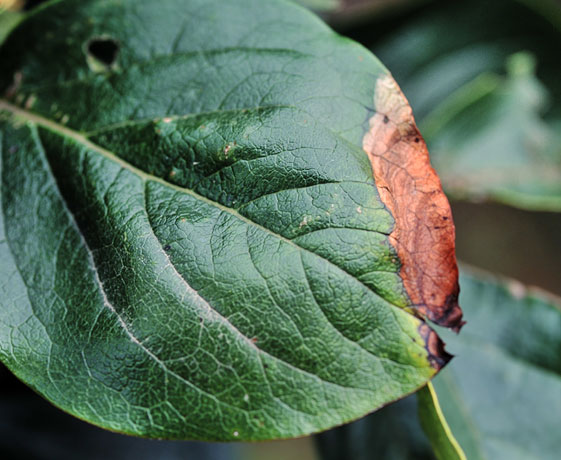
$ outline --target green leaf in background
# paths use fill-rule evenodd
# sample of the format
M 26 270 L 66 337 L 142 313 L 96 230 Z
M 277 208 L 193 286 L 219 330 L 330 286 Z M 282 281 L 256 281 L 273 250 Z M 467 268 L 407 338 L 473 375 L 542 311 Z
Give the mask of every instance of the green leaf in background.
M 561 6 L 545 0 L 530 2 L 503 0 L 489 2 L 477 1 L 437 2 L 423 14 L 416 15 L 381 43 L 374 46 L 375 52 L 388 66 L 410 100 L 432 155 L 433 164 L 441 176 L 446 191 L 454 198 L 477 200 L 489 199 L 528 209 L 555 211 L 561 210 L 561 92 L 559 75 L 558 52 L 561 41 Z
M 560 101 L 561 85 L 558 75 L 558 44 L 561 37 L 561 15 L 558 5 L 547 0 L 539 0 L 528 2 L 517 0 L 496 0 L 492 2 L 481 0 L 458 0 L 453 2 L 445 1 L 434 1 L 431 5 L 412 17 L 406 16 L 401 23 L 396 19 L 396 29 L 372 45 L 373 50 L 389 69 L 398 82 L 411 103 L 417 120 L 421 120 L 457 90 L 483 73 L 505 73 L 505 61 L 513 54 L 524 51 L 534 54 L 538 63 L 538 77 L 552 93 L 552 101 Z M 561 113 L 561 108 L 557 103 L 550 111 Z
M 423 121 L 423 131 L 434 153 L 432 161 L 442 176 L 445 189 L 454 197 L 474 200 L 493 199 L 503 203 L 528 209 L 561 211 L 561 123 L 546 123 L 541 117 L 548 95 L 542 84 L 534 76 L 534 58 L 526 53 L 512 55 L 508 61 L 508 73 L 506 77 L 490 74 L 483 74 L 453 94 Z
M 518 282 L 495 278 L 462 268 L 461 283 L 462 288 L 461 299 L 466 315 L 467 324 L 460 335 L 446 334 L 447 345 L 456 357 L 449 367 L 432 381 L 444 414 L 454 434 L 470 460 L 526 460 L 530 459 L 555 460 L 561 451 L 561 438 L 558 433 L 561 410 L 561 300 L 550 297 L 539 291 L 528 290 Z
M 561 438 L 559 434 L 559 415 L 561 411 L 561 299 L 554 298 L 540 291 L 529 289 L 518 282 L 494 276 L 462 266 L 460 280 L 462 288 L 460 298 L 467 322 L 459 336 L 442 330 L 449 348 L 456 357 L 432 382 L 449 428 L 469 460 L 556 460 L 561 450 Z M 379 459 L 415 460 L 434 458 L 416 417 L 418 409 L 415 399 L 410 397 L 352 424 L 316 436 L 323 460 L 350 459 Z M 431 425 L 431 429 L 442 427 L 441 423 Z M 458 458 L 454 453 L 441 458 Z
M 399 225 L 379 197 L 362 138 L 387 146 L 368 129 L 392 130 L 389 117 L 375 112 L 374 101 L 404 103 L 386 69 L 364 48 L 339 36 L 301 7 L 275 0 L 211 1 L 72 0 L 53 2 L 32 12 L 10 35 L 0 50 L 0 87 L 9 101 L 1 101 L 0 315 L 0 357 L 15 374 L 49 400 L 74 415 L 111 430 L 149 437 L 212 440 L 254 440 L 300 436 L 350 421 L 417 390 L 429 380 L 448 359 L 437 338 L 414 309 L 449 320 L 451 308 L 458 327 L 461 320 L 454 293 L 440 289 L 446 304 L 412 301 L 403 273 L 441 267 L 428 255 L 420 266 L 401 260 L 389 237 Z M 456 288 L 454 246 L 441 248 L 450 260 L 452 288 Z M 426 225 L 412 231 L 415 239 L 427 240 Z M 447 224 L 438 223 L 454 237 L 444 196 Z M 409 120 L 399 126 L 419 135 Z M 414 148 L 425 154 L 416 136 Z

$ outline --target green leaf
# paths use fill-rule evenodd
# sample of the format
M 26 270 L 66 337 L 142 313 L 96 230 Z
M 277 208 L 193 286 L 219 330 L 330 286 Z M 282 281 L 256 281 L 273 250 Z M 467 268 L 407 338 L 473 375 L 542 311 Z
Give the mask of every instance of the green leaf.
M 417 392 L 419 417 L 421 425 L 429 439 L 438 460 L 466 460 L 466 457 L 454 436 L 443 414 L 436 394 L 433 386 L 430 382 Z
M 545 104 L 547 92 L 533 74 L 533 59 L 529 54 L 521 53 L 512 56 L 509 60 L 509 75 L 505 78 L 494 75 L 482 75 L 450 97 L 423 122 L 423 130 L 434 153 L 433 162 L 442 175 L 444 188 L 454 197 L 475 200 L 489 199 L 527 209 L 561 211 L 561 136 L 557 125 L 544 122 L 540 114 Z
M 469 459 L 502 460 L 533 459 L 550 460 L 557 459 L 561 450 L 561 440 L 558 429 L 561 410 L 561 301 L 539 291 L 526 288 L 518 282 L 494 278 L 488 275 L 462 268 L 461 284 L 462 288 L 461 300 L 466 313 L 467 323 L 459 337 L 447 333 L 446 341 L 456 358 L 447 369 L 432 381 L 439 398 L 443 412 L 453 432 Z
M 278 0 L 209 1 L 67 0 L 53 2 L 29 15 L 11 34 L 0 50 L 0 87 L 9 101 L 0 101 L 1 171 L 0 256 L 0 357 L 17 376 L 62 409 L 104 428 L 147 437 L 212 440 L 255 440 L 300 436 L 356 419 L 423 386 L 449 360 L 434 332 L 419 318 L 424 315 L 451 327 L 461 326 L 450 211 L 403 99 L 386 69 L 364 48 L 338 36 L 303 8 Z M 406 148 L 420 176 L 418 194 L 412 189 L 388 208 L 378 193 L 369 156 L 391 165 L 378 176 L 393 190 L 391 154 Z M 436 204 L 427 212 L 425 184 Z
M 410 99 L 432 154 L 433 164 L 442 177 L 444 188 L 453 199 L 492 200 L 527 209 L 561 211 L 561 138 L 559 134 L 561 123 L 561 88 L 557 66 L 558 45 L 561 40 L 561 9 L 547 1 L 527 2 L 501 0 L 491 3 L 482 1 L 446 3 L 424 15 L 415 18 L 396 32 L 394 37 L 375 48 L 401 83 L 405 93 Z

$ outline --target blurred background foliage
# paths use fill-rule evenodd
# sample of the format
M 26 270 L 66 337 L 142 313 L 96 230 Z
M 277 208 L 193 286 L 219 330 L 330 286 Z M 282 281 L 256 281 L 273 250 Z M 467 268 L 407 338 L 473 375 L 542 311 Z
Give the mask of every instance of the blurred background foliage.
M 444 412 L 468 459 L 555 459 L 561 450 L 559 431 L 561 408 L 561 301 L 552 295 L 523 285 L 534 285 L 561 296 L 561 216 L 561 2 L 550 0 L 298 0 L 303 5 L 316 11 L 337 31 L 356 40 L 374 52 L 391 71 L 412 105 L 418 125 L 428 144 L 432 160 L 452 204 L 457 234 L 458 259 L 495 275 L 461 265 L 461 302 L 468 323 L 459 337 L 440 330 L 456 358 L 434 381 Z M 417 418 L 417 401 L 414 395 L 356 422 L 312 438 L 257 444 L 214 444 L 141 440 L 103 431 L 64 414 L 28 389 L 2 367 L 0 371 L 0 454 L 1 458 L 50 459 L 88 459 L 199 459 L 203 460 L 350 459 L 426 460 L 436 458 Z M 0 43 L 24 12 L 37 6 L 42 1 L 0 0 Z M 503 277 L 513 277 L 524 284 Z

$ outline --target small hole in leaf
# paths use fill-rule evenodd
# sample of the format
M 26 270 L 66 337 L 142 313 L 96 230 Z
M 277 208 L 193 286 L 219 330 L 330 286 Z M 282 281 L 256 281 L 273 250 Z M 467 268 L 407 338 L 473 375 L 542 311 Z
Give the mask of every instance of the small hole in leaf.
M 98 37 L 90 40 L 87 44 L 87 48 L 88 62 L 92 70 L 97 71 L 112 67 L 116 62 L 119 51 L 119 45 L 117 41 L 109 37 Z

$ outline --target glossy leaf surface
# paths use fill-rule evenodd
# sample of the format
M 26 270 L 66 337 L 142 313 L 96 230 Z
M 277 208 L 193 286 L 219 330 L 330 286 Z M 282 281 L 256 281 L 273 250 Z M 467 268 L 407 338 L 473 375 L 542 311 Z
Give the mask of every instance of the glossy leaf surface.
M 294 437 L 353 420 L 421 387 L 448 359 L 436 336 L 419 317 L 421 312 L 456 327 L 462 319 L 453 294 L 457 291 L 450 211 L 435 184 L 432 196 L 441 197 L 435 216 L 444 218 L 451 247 L 437 247 L 448 259 L 445 266 L 428 257 L 404 261 L 391 234 L 403 227 L 422 242 L 434 227 L 396 220 L 379 196 L 362 137 L 376 141 L 375 129 L 394 136 L 396 120 L 409 136 L 392 141 L 405 149 L 416 132 L 411 119 L 397 120 L 375 110 L 375 99 L 405 104 L 385 69 L 366 49 L 339 37 L 306 10 L 283 1 L 106 1 L 57 1 L 35 11 L 16 28 L 0 49 L 0 85 L 7 101 L 1 102 L 2 204 L 0 244 L 0 357 L 17 376 L 64 410 L 108 429 L 149 437 L 214 440 L 248 440 Z M 446 266 L 449 292 L 406 274 L 419 271 L 429 274 Z M 423 166 L 429 163 L 418 136 L 411 153 L 420 152 Z M 423 297 L 427 292 L 446 299 L 445 305 Z M 417 209 L 421 202 L 407 203 L 406 208 Z

